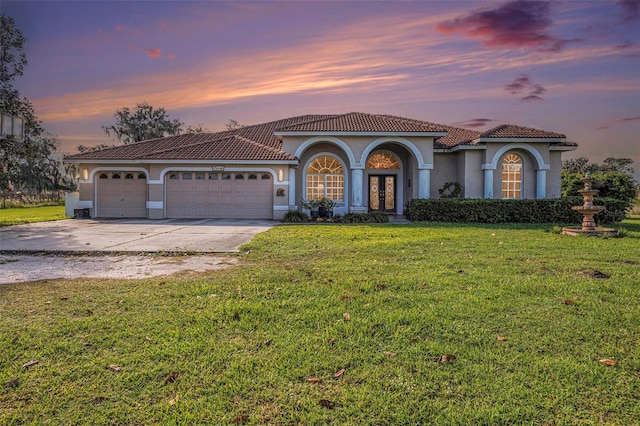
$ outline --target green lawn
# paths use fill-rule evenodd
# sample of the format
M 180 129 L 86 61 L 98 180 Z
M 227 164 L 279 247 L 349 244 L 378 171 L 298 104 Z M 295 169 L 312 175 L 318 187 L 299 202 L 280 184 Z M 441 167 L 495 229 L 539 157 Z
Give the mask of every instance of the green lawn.
M 0 209 L 0 227 L 5 226 L 27 223 L 49 221 L 65 219 L 65 206 L 40 206 L 38 207 L 20 207 Z
M 489 425 L 500 424 L 561 425 L 637 425 L 640 418 L 640 217 L 625 221 L 626 238 L 606 239 L 560 236 L 544 226 L 415 224 L 407 225 L 279 226 L 257 237 L 239 254 L 241 266 L 225 271 L 143 280 L 54 280 L 0 287 L 0 424 L 262 424 Z M 603 358 L 616 361 L 612 367 L 599 362 Z M 610 278 L 593 278 L 596 269 Z M 23 368 L 32 359 L 39 363 Z

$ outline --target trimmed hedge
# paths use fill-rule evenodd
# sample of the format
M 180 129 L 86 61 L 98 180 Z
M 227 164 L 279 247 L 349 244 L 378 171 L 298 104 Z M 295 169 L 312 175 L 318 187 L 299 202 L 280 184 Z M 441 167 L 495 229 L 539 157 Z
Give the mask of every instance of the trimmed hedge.
M 376 212 L 370 212 L 366 213 L 348 213 L 343 216 L 340 220 L 341 223 L 388 223 L 389 219 L 388 215 L 382 213 Z
M 413 199 L 405 209 L 404 214 L 408 220 L 413 221 L 469 223 L 558 223 L 579 225 L 582 221 L 583 215 L 571 209 L 572 206 L 583 205 L 583 197 L 565 197 L 556 199 L 526 200 L 463 199 Z M 608 198 L 594 199 L 594 204 L 605 206 L 606 210 L 594 216 L 597 223 L 614 223 L 619 222 L 625 218 L 628 206 L 626 201 Z

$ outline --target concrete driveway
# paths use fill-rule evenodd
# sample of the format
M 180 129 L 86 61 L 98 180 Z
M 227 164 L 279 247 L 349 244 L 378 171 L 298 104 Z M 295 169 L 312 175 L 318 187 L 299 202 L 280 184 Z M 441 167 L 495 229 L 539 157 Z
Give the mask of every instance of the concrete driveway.
M 278 222 L 263 220 L 220 219 L 201 219 L 197 220 L 177 219 L 150 220 L 144 219 L 117 219 L 109 220 L 87 219 L 68 219 L 66 220 L 19 225 L 0 228 L 0 252 L 72 252 L 83 251 L 108 253 L 113 252 L 182 252 L 219 253 L 237 252 L 239 247 L 248 242 L 256 235 L 273 227 Z

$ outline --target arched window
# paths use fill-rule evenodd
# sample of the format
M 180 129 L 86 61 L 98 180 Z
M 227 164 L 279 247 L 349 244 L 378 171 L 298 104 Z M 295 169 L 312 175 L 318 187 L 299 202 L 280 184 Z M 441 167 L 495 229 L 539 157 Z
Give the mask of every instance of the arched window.
M 244 178 L 244 174 L 240 173 L 239 173 L 235 175 L 235 179 L 238 180 L 243 180 Z
M 375 153 L 368 158 L 366 165 L 366 169 L 400 169 L 400 166 L 397 160 L 393 155 L 386 153 Z
M 133 179 L 134 177 L 132 173 L 128 173 L 125 175 L 125 179 Z
M 316 158 L 310 163 L 306 171 L 306 199 L 309 200 L 325 198 L 332 200 L 340 201 L 344 200 L 344 173 L 342 165 L 334 156 L 324 155 Z
M 255 173 L 251 173 L 250 175 L 249 173 L 248 179 L 251 180 L 257 180 L 257 175 Z
M 267 173 L 263 174 L 262 173 L 261 179 L 264 180 L 269 180 L 271 179 L 271 175 Z
M 113 173 L 112 175 L 112 179 L 120 179 L 121 177 L 119 173 Z
M 146 179 L 146 174 L 144 173 L 139 173 L 138 175 L 138 179 Z
M 523 164 L 522 159 L 519 155 L 512 153 L 508 153 L 503 157 L 502 166 L 502 199 L 518 199 L 522 198 L 522 166 Z
M 108 179 L 108 177 L 106 173 L 101 173 L 100 175 L 100 179 Z

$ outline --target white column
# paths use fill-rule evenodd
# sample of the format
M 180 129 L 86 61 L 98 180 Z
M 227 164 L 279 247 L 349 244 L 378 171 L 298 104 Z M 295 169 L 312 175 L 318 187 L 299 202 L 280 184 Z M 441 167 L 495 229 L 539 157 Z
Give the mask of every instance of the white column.
M 430 169 L 418 169 L 418 198 L 430 198 Z
M 290 168 L 289 171 L 289 210 L 295 210 L 296 208 L 296 190 L 295 185 L 296 169 Z
M 545 170 L 537 170 L 536 179 L 536 198 L 538 199 L 542 199 L 546 198 L 546 181 L 547 171 Z
M 364 169 L 351 169 L 352 188 L 351 205 L 348 210 L 354 212 L 362 212 L 367 210 L 363 204 L 363 198 L 364 176 Z
M 487 199 L 494 199 L 493 192 L 494 180 L 493 176 L 494 174 L 494 170 L 492 169 L 486 168 L 484 171 L 484 198 Z

